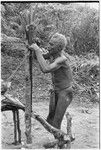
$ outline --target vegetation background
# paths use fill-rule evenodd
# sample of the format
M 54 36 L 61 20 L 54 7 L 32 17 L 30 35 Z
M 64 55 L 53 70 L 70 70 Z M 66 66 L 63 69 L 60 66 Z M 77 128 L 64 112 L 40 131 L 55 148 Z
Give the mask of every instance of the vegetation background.
M 40 47 L 45 48 L 49 40 L 50 35 L 58 31 L 66 36 L 69 41 L 65 50 L 65 54 L 71 58 L 69 62 L 72 69 L 74 82 L 73 86 L 75 103 L 80 104 L 83 106 L 85 105 L 92 106 L 99 105 L 99 79 L 100 75 L 99 66 L 99 9 L 95 9 L 90 7 L 87 3 L 81 6 L 79 3 L 32 3 L 3 3 L 2 1 L 1 6 L 1 75 L 2 79 L 6 80 L 10 76 L 20 63 L 23 59 L 26 48 L 25 44 L 26 40 L 25 28 L 29 24 L 29 20 L 30 14 L 29 15 L 30 5 L 33 7 L 32 17 L 34 29 L 33 40 L 38 39 L 40 42 Z M 43 103 L 47 100 L 49 103 L 49 92 L 48 92 L 51 87 L 51 78 L 50 74 L 44 74 L 40 71 L 39 66 L 35 59 L 33 62 L 33 103 L 43 102 Z M 25 105 L 25 68 L 24 63 L 21 67 L 17 72 L 15 76 L 12 80 L 12 86 L 8 92 L 14 96 L 18 97 L 21 102 Z

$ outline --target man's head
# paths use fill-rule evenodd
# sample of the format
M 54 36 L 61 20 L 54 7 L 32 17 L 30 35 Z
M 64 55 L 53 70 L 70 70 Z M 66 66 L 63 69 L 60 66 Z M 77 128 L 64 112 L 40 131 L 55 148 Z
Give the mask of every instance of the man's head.
M 65 46 L 66 48 L 67 42 L 66 37 L 64 35 L 57 33 L 55 33 L 51 38 L 49 42 L 48 49 L 49 53 L 51 54 L 60 53 L 63 49 L 64 51 Z

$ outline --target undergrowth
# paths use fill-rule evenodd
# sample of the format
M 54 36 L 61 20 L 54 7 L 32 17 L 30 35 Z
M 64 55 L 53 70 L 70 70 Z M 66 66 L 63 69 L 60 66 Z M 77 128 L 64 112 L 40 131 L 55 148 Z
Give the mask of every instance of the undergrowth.
M 83 56 L 77 57 L 79 56 L 72 56 L 71 58 L 70 65 L 72 70 L 74 82 L 73 86 L 74 94 L 75 95 L 83 97 L 85 97 L 91 101 L 94 102 L 99 102 L 99 71 L 99 58 L 93 54 L 88 54 L 90 55 Z M 51 78 L 50 74 L 44 74 L 40 71 L 38 63 L 35 61 L 33 61 L 33 98 L 37 100 L 36 101 L 40 99 L 49 99 L 49 92 L 48 92 L 51 87 Z M 25 80 L 25 74 L 24 63 L 19 70 L 17 72 L 15 76 L 12 80 L 12 85 L 9 91 L 14 96 L 16 96 L 20 98 L 23 102 L 24 104 Z M 7 55 L 2 55 L 1 60 L 1 67 L 2 71 L 1 73 L 2 79 L 6 80 L 13 72 L 20 63 L 22 59 L 20 58 L 11 57 Z

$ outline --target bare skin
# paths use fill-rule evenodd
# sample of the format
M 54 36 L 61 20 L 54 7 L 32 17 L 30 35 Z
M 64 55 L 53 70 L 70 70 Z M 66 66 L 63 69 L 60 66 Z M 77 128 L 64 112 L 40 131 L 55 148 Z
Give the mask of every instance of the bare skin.
M 72 92 L 72 76 L 70 68 L 68 63 L 68 59 L 65 56 L 62 51 L 59 51 L 55 52 L 51 50 L 50 54 L 49 63 L 46 62 L 45 58 L 42 53 L 42 50 L 36 45 L 38 44 L 33 44 L 29 47 L 32 48 L 34 50 L 38 61 L 41 69 L 43 73 L 51 73 L 52 75 L 53 91 L 52 89 L 50 97 L 49 114 L 47 118 L 47 121 L 53 126 L 59 129 L 61 128 L 61 123 L 64 115 L 67 108 L 71 102 L 73 97 Z M 54 40 L 52 39 L 54 42 L 55 38 L 54 37 Z

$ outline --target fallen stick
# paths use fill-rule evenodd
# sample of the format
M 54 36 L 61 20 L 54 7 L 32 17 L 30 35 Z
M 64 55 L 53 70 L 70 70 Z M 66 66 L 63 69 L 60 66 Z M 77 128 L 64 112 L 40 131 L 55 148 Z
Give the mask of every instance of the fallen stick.
M 47 131 L 53 134 L 56 138 L 61 138 L 65 136 L 63 135 L 66 135 L 64 132 L 52 126 L 41 116 L 37 114 L 32 112 L 32 117 L 34 118 L 42 124 Z
M 52 126 L 41 116 L 33 112 L 32 113 L 32 117 L 41 123 L 47 131 L 54 135 L 54 136 L 58 141 L 53 142 L 54 147 L 56 144 L 57 146 L 57 148 L 63 148 L 66 143 L 68 146 L 68 141 L 70 144 L 71 140 L 71 136 L 70 138 L 69 135 L 63 132 L 63 131 L 56 128 Z M 52 144 L 53 143 L 49 144 L 52 145 Z

